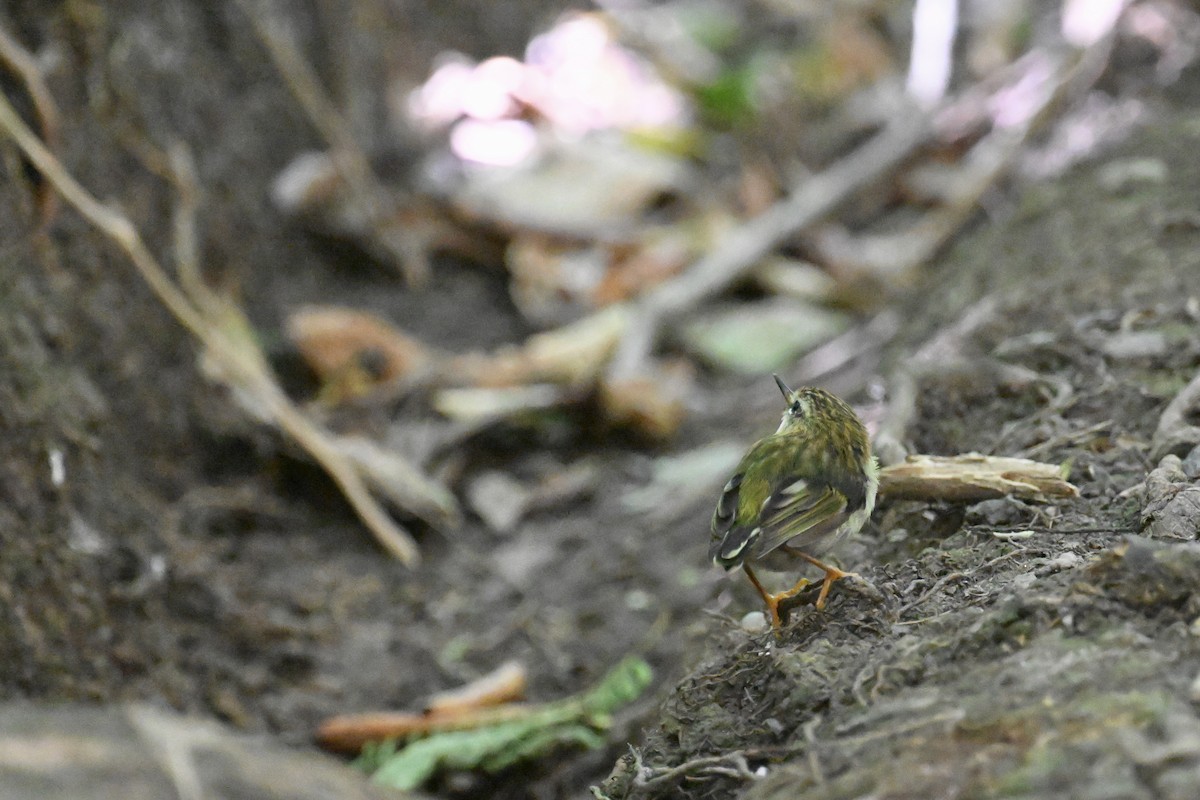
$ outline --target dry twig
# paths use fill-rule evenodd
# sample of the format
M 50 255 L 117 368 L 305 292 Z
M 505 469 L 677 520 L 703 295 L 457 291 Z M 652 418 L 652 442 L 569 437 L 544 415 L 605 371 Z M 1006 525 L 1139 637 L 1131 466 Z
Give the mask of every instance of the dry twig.
M 4 29 L 0 27 L 0 62 L 18 76 L 23 83 L 35 110 L 41 135 L 49 150 L 54 151 L 59 150 L 60 138 L 59 113 L 34 57 L 23 46 Z M 40 219 L 40 228 L 44 233 L 52 223 L 57 212 L 57 194 L 47 188 L 38 193 L 37 202 Z
M 524 704 L 508 703 L 502 705 L 449 712 L 412 713 L 408 712 L 368 712 L 335 716 L 322 722 L 316 734 L 317 741 L 328 750 L 346 753 L 358 753 L 366 743 L 453 730 L 467 730 L 519 719 L 528 716 L 536 707 Z

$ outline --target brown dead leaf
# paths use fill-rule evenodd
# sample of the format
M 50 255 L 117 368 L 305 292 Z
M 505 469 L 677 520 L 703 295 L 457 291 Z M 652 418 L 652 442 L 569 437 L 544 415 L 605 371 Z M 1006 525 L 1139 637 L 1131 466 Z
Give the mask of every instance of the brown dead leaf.
M 523 232 L 514 236 L 505 252 L 505 262 L 511 276 L 510 293 L 515 304 L 525 318 L 539 325 L 555 325 L 577 315 L 579 310 L 592 308 L 591 295 L 610 267 L 612 256 L 608 248 L 600 243 L 585 243 L 533 232 Z
M 557 324 L 582 312 L 591 311 L 633 298 L 682 271 L 704 245 L 689 231 L 677 228 L 642 231 L 637 239 L 613 243 L 596 242 L 585 244 L 535 233 L 522 233 L 515 236 L 506 252 L 506 263 L 512 276 L 511 291 L 514 302 L 526 318 L 540 324 Z
M 695 382 L 695 367 L 689 362 L 681 359 L 658 364 L 632 377 L 603 380 L 600 385 L 599 400 L 607 422 L 612 425 L 633 430 L 651 439 L 664 440 L 674 435 L 686 414 L 684 400 Z
M 299 309 L 290 316 L 286 324 L 287 335 L 325 387 L 323 395 L 334 402 L 364 395 L 381 385 L 410 381 L 424 373 L 430 363 L 430 354 L 422 343 L 404 334 L 385 321 L 367 312 L 346 308 L 309 306 Z

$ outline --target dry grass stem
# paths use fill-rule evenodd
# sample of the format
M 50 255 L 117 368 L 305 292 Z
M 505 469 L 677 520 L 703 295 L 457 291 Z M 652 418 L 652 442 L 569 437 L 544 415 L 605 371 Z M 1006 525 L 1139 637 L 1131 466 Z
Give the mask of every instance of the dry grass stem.
M 58 110 L 35 59 L 22 45 L 0 26 L 0 62 L 19 77 L 34 107 L 42 137 L 49 150 L 57 151 L 60 141 L 60 126 Z M 58 211 L 57 194 L 47 189 L 39 193 L 37 200 L 41 232 L 46 231 L 52 223 Z

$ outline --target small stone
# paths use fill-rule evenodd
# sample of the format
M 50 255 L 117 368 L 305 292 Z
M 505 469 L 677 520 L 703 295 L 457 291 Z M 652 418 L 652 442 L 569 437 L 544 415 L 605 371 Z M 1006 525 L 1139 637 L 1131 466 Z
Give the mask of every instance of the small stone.
M 634 589 L 627 592 L 624 599 L 627 608 L 634 611 L 640 611 L 649 608 L 653 602 L 653 598 L 646 590 Z
M 1196 445 L 1188 454 L 1184 459 L 1182 463 L 1182 469 L 1187 477 L 1194 480 L 1200 476 L 1200 445 Z
M 1131 607 L 1144 609 L 1168 606 L 1180 606 L 1192 596 L 1200 585 L 1200 544 L 1192 542 L 1158 542 L 1141 536 L 1130 535 L 1120 544 L 1099 557 L 1089 569 L 1089 575 L 1095 585 Z
M 67 541 L 70 548 L 79 553 L 86 555 L 97 555 L 109 549 L 109 544 L 101 533 L 87 521 L 73 512 L 69 518 L 69 524 Z
M 480 475 L 468 486 L 467 497 L 472 509 L 492 530 L 503 533 L 512 531 L 524 515 L 530 494 L 529 490 L 522 484 L 508 475 L 498 471 L 488 471 Z
M 1113 360 L 1120 361 L 1132 361 L 1162 356 L 1167 352 L 1168 346 L 1166 338 L 1160 331 L 1128 331 L 1115 333 L 1104 341 L 1101 347 L 1102 351 Z
M 757 633 L 767 629 L 767 623 L 765 615 L 762 611 L 752 611 L 743 616 L 740 622 L 741 628 L 747 632 L 752 633 Z
M 1071 551 L 1067 551 L 1059 554 L 1046 565 L 1059 570 L 1063 570 L 1072 568 L 1078 564 L 1081 560 L 1079 555 Z
M 1036 582 L 1037 578 L 1036 574 L 1032 570 L 1016 576 L 1013 580 L 1013 585 L 1015 589 L 1020 590 L 1028 589 Z
M 1171 171 L 1165 162 L 1157 158 L 1136 157 L 1113 160 L 1105 165 L 1098 171 L 1097 178 L 1100 185 L 1109 192 L 1116 194 L 1126 193 L 1141 186 L 1151 186 L 1166 183 Z
M 970 524 L 995 526 L 1016 525 L 1029 518 L 1030 513 L 1029 506 L 1022 502 L 1009 497 L 1005 497 L 981 501 L 969 507 L 966 512 L 966 521 Z
M 1145 504 L 1141 514 L 1141 520 L 1146 536 L 1160 539 L 1195 540 L 1200 529 L 1200 488 L 1187 475 L 1179 458 L 1173 455 L 1166 455 L 1157 467 L 1150 472 L 1145 481 Z
M 548 536 L 538 535 L 539 531 L 535 529 L 528 529 L 521 534 L 495 548 L 492 558 L 493 566 L 497 574 L 514 586 L 525 586 L 552 562 L 556 555 L 554 545 Z
M 1185 541 L 1194 541 L 1200 531 L 1200 486 L 1184 486 L 1166 504 L 1152 512 L 1143 512 L 1143 519 L 1150 520 L 1144 532 L 1147 537 L 1157 539 L 1171 539 Z

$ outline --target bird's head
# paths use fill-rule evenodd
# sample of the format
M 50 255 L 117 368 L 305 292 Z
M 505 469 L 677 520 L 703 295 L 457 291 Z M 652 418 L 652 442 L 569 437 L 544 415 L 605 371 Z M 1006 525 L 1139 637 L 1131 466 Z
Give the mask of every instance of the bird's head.
M 861 422 L 851 407 L 834 395 L 820 388 L 804 387 L 793 390 L 775 374 L 774 378 L 788 405 L 782 416 L 777 433 L 822 433 L 837 440 L 856 441 L 866 441 L 866 432 Z

